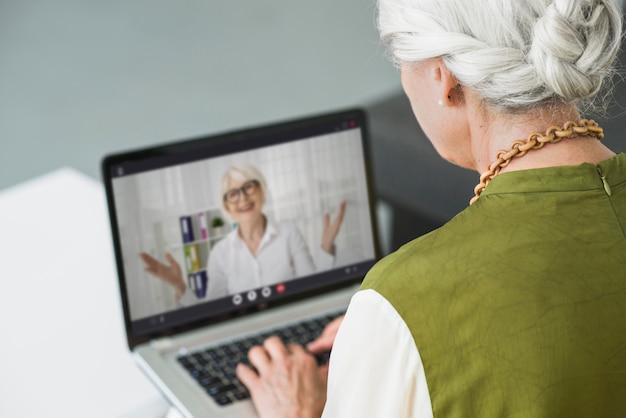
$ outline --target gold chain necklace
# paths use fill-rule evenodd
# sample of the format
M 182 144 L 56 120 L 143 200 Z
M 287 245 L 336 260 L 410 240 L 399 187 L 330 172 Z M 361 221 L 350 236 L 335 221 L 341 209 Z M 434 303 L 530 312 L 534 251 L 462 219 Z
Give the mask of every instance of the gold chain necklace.
M 501 150 L 496 155 L 496 160 L 491 163 L 488 168 L 480 177 L 480 182 L 474 189 L 475 196 L 470 201 L 470 205 L 475 202 L 492 179 L 505 167 L 510 163 L 513 158 L 518 158 L 524 156 L 528 151 L 541 148 L 547 143 L 557 143 L 566 138 L 572 138 L 585 135 L 594 137 L 600 140 L 604 137 L 603 130 L 594 120 L 581 119 L 578 123 L 571 121 L 566 122 L 562 128 L 555 126 L 551 126 L 546 130 L 545 135 L 535 132 L 529 135 L 528 140 L 517 140 L 513 142 L 509 150 Z

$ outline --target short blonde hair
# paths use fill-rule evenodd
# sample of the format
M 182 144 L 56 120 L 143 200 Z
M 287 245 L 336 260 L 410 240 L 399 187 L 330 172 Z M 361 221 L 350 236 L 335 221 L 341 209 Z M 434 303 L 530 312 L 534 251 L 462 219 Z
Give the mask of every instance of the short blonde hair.
M 228 167 L 222 175 L 221 184 L 221 199 L 223 208 L 228 214 L 228 209 L 225 201 L 223 197 L 229 189 L 230 180 L 240 181 L 243 182 L 251 180 L 258 180 L 262 194 L 262 202 L 265 203 L 267 187 L 265 179 L 263 175 L 258 168 L 249 164 L 236 164 Z

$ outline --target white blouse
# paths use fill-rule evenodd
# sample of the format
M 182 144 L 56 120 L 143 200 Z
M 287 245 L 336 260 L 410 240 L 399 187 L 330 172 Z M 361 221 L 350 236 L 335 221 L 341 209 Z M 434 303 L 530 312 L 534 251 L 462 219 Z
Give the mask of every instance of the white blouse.
M 376 291 L 369 289 L 357 292 L 352 299 L 335 341 L 330 359 L 327 401 L 322 418 L 343 417 L 394 417 L 433 418 L 430 396 L 421 359 L 411 334 L 406 324 L 389 302 Z
M 216 244 L 209 254 L 208 269 L 208 286 L 205 301 L 247 291 L 253 289 L 286 281 L 332 268 L 335 257 L 323 251 L 320 246 L 317 256 L 317 266 L 313 261 L 311 254 L 305 240 L 296 226 L 290 222 L 273 223 L 268 220 L 267 225 L 259 246 L 256 256 L 252 254 L 239 234 L 237 229 L 233 230 L 223 239 Z M 191 305 L 200 301 L 195 295 L 193 291 L 188 288 L 179 301 L 182 306 Z

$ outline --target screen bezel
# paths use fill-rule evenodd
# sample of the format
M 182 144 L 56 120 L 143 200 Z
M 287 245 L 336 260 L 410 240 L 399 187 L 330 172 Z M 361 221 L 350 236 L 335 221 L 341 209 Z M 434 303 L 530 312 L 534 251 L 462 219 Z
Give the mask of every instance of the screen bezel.
M 279 300 L 264 301 L 241 308 L 235 308 L 231 311 L 217 317 L 197 319 L 183 325 L 166 326 L 161 329 L 145 333 L 136 333 L 133 328 L 118 228 L 113 189 L 113 180 L 117 177 L 114 172 L 122 167 L 124 176 L 182 163 L 197 161 L 266 146 L 352 128 L 348 124 L 352 121 L 361 131 L 363 153 L 365 158 L 364 165 L 368 194 L 370 216 L 375 256 L 372 264 L 381 257 L 376 218 L 375 198 L 366 115 L 362 109 L 351 109 L 345 111 L 248 128 L 229 132 L 176 141 L 142 149 L 119 152 L 108 155 L 103 158 L 101 164 L 102 175 L 106 193 L 121 299 L 128 344 L 131 350 L 136 346 L 154 339 L 170 336 L 227 320 L 237 318 L 262 310 L 270 309 L 338 289 L 358 284 L 363 278 L 366 270 L 361 269 L 353 275 L 346 275 L 344 279 L 322 287 L 292 295 L 287 295 Z

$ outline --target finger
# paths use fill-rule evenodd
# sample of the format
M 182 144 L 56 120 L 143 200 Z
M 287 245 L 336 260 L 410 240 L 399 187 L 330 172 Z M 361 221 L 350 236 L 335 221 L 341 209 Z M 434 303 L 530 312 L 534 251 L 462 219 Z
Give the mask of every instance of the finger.
M 177 263 L 173 256 L 169 252 L 165 254 L 165 257 L 169 264 L 172 265 L 177 265 Z
M 281 339 L 275 336 L 273 336 L 266 339 L 263 344 L 264 347 L 271 360 L 278 360 L 283 359 L 289 355 L 288 349 L 283 343 Z
M 299 344 L 293 343 L 288 346 L 288 349 L 291 355 L 295 356 L 299 356 L 303 355 L 310 356 L 310 354 Z
M 144 252 L 141 252 L 139 255 L 142 260 L 146 265 L 147 268 L 153 268 L 154 264 L 157 260 L 148 254 Z
M 260 379 L 257 373 L 249 367 L 244 364 L 240 363 L 236 366 L 236 374 L 238 379 L 252 392 L 256 391 L 260 383 Z
M 345 200 L 341 202 L 337 215 L 332 225 L 338 227 L 342 222 L 344 217 L 346 205 L 346 201 Z
M 319 367 L 319 371 L 320 379 L 324 380 L 322 381 L 326 381 L 328 380 L 329 366 L 328 362 Z
M 339 209 L 339 213 L 343 214 L 345 211 L 347 205 L 347 201 L 345 200 L 344 200 L 340 202 Z
M 251 364 L 258 370 L 259 374 L 265 374 L 270 367 L 270 363 L 271 361 L 267 352 L 265 348 L 261 346 L 255 346 L 250 349 L 248 353 L 248 358 Z
M 288 349 L 293 360 L 301 364 L 308 364 L 308 366 L 317 366 L 317 359 L 312 355 L 308 352 L 301 345 L 293 343 L 295 344 L 289 344 Z
M 316 354 L 325 352 L 331 349 L 337 334 L 339 328 L 343 320 L 344 316 L 342 315 L 333 320 L 327 324 L 322 333 L 319 337 L 312 341 L 307 345 L 307 349 L 312 352 Z
M 307 350 L 315 354 L 320 354 L 329 351 L 332 347 L 334 340 L 332 336 L 321 335 L 321 336 L 307 344 Z
M 345 316 L 346 315 L 340 315 L 328 323 L 324 329 L 322 333 L 323 334 L 335 336 L 337 333 Z
M 172 270 L 176 275 L 177 276 L 181 276 L 181 271 L 179 263 L 176 260 L 171 254 L 172 253 L 166 253 L 166 255 L 165 256 L 169 264 L 170 268 L 172 268 Z M 181 279 L 176 281 L 182 281 L 182 277 L 179 278 Z M 164 264 L 163 267 L 165 267 Z
M 326 229 L 330 226 L 330 214 L 326 213 L 324 216 L 324 220 L 323 224 L 325 230 Z

